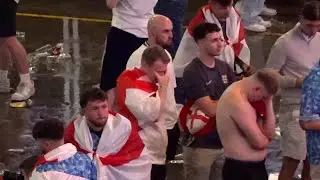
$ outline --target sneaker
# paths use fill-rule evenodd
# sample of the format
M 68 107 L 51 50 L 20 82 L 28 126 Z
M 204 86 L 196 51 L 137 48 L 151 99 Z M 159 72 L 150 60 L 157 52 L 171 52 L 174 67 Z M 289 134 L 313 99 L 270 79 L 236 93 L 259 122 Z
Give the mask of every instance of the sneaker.
M 270 16 L 274 16 L 278 13 L 277 12 L 275 9 L 269 8 L 265 6 L 264 5 L 263 12 L 262 10 L 261 15 Z
M 252 24 L 248 26 L 244 26 L 245 29 L 250 31 L 259 32 L 265 32 L 267 30 L 265 26 L 261 25 L 262 24 L 254 23 L 256 24 Z
M 28 99 L 32 96 L 34 95 L 35 91 L 34 84 L 32 80 L 31 83 L 26 83 L 20 82 L 15 93 L 11 95 L 11 100 L 18 101 L 23 101 Z
M 9 93 L 10 91 L 10 80 L 8 78 L 0 80 L 0 93 Z
M 267 28 L 271 27 L 272 25 L 271 21 L 267 21 L 263 20 L 259 22 L 259 24 Z

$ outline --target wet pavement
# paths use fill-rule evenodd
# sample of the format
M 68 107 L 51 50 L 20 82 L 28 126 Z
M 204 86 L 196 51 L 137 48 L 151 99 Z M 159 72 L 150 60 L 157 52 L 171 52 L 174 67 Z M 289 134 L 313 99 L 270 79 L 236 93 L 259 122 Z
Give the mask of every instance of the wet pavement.
M 17 18 L 17 26 L 19 31 L 25 32 L 25 39 L 23 43 L 28 53 L 32 52 L 36 49 L 47 44 L 55 45 L 57 43 L 61 42 L 65 43 L 67 48 L 72 56 L 72 59 L 64 59 L 62 68 L 58 69 L 58 73 L 48 70 L 44 70 L 38 73 L 33 74 L 36 89 L 36 93 L 33 99 L 33 104 L 32 108 L 18 109 L 9 108 L 8 103 L 9 94 L 0 94 L 0 130 L 0 162 L 2 162 L 9 168 L 16 168 L 22 159 L 40 151 L 38 151 L 30 133 L 34 124 L 41 119 L 52 117 L 62 119 L 68 122 L 73 115 L 79 111 L 79 93 L 99 82 L 101 59 L 104 49 L 105 36 L 111 24 L 107 22 L 102 23 L 95 20 L 73 20 L 61 17 L 62 16 L 82 17 L 99 19 L 104 20 L 111 20 L 111 11 L 105 7 L 104 1 L 74 1 L 22 0 L 19 9 L 20 14 Z M 292 12 L 298 7 L 284 7 L 279 3 L 271 4 L 280 10 L 279 15 L 275 17 L 277 26 L 270 29 L 268 32 L 259 34 L 255 33 L 247 33 L 247 42 L 251 50 L 251 64 L 259 69 L 263 67 L 272 45 L 279 36 L 294 26 L 297 20 L 297 15 Z M 269 172 L 278 172 L 281 165 L 281 153 L 279 149 L 279 143 L 276 139 L 271 145 L 267 166 Z M 170 164 L 168 169 L 169 179 L 176 179 L 182 176 L 182 168 L 181 164 Z M 204 4 L 205 0 L 190 2 L 188 10 L 186 14 L 186 23 L 195 13 L 197 8 Z M 15 71 L 11 71 L 12 87 L 17 86 L 18 80 Z M 57 17 L 48 17 L 44 18 L 36 17 L 28 17 L 31 15 L 25 13 L 52 15 L 57 15 Z

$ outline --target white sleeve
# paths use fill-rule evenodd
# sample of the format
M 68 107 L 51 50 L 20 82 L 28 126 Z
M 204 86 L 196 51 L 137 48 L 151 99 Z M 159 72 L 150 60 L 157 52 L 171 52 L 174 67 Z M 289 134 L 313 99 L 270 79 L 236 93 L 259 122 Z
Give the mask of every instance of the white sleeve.
M 138 121 L 139 125 L 144 125 L 142 124 L 153 122 L 157 120 L 159 118 L 160 114 L 160 107 L 161 101 L 158 93 L 149 93 L 139 89 L 127 89 L 126 91 L 126 95 L 125 104 L 130 111 L 136 118 Z
M 141 65 L 141 60 L 142 54 L 138 51 L 139 49 L 137 50 L 131 54 L 131 55 L 126 65 L 126 69 L 133 69 L 135 67 L 139 68 Z

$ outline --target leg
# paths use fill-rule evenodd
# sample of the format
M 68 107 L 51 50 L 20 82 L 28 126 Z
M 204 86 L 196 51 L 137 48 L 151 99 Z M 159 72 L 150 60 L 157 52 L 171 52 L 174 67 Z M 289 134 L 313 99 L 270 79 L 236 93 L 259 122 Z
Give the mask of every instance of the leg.
M 310 165 L 310 175 L 312 180 L 320 180 L 320 166 L 318 165 Z
M 109 106 L 110 109 L 114 109 L 115 103 L 116 91 L 115 93 L 116 81 L 118 77 L 125 69 L 128 60 L 130 56 L 146 39 L 136 37 L 134 35 L 111 26 L 111 28 L 107 36 L 106 47 L 104 54 L 102 67 L 101 74 L 100 84 L 100 88 L 107 93 Z
M 168 136 L 168 143 L 166 155 L 166 160 L 173 160 L 175 159 L 176 151 L 177 148 L 180 135 L 180 130 L 177 122 L 173 128 L 174 129 L 169 129 L 167 130 Z
M 265 0 L 244 0 L 237 3 L 241 4 L 239 5 L 240 13 L 244 26 L 247 30 L 255 31 L 258 32 L 262 32 L 266 31 L 266 27 L 259 23 L 263 21 L 263 20 L 259 15 L 263 10 Z
M 222 154 L 222 150 L 208 149 L 197 148 L 183 147 L 183 151 L 184 155 L 183 154 L 185 176 L 186 180 L 209 180 L 211 172 L 211 167 L 215 162 Z
M 152 164 L 151 175 L 151 180 L 165 180 L 166 176 L 166 166 L 164 165 L 158 165 Z
M 12 60 L 14 60 L 17 66 L 17 69 L 20 74 L 28 74 L 29 72 L 29 64 L 27 59 L 27 55 L 25 50 L 21 43 L 19 42 L 15 36 L 14 36 L 7 39 L 8 48 L 11 54 Z
M 10 58 L 11 58 L 9 49 L 8 48 L 6 42 L 6 38 L 0 38 L 0 93 L 9 93 L 10 91 L 10 82 L 8 78 L 8 73 L 10 62 Z
M 308 161 L 306 160 L 304 161 L 303 162 L 302 177 L 301 179 L 304 180 L 311 180 L 310 171 L 310 165 Z
M 173 44 L 170 50 L 169 51 L 171 54 L 173 58 L 179 46 L 182 36 L 181 32 L 181 28 L 183 25 L 185 11 L 187 7 L 188 1 L 189 0 L 158 0 L 158 2 L 155 8 L 155 13 L 160 14 L 166 16 L 172 21 L 173 25 Z
M 305 131 L 302 130 L 299 124 L 299 111 L 300 107 L 295 105 L 280 105 L 280 112 L 279 116 L 281 133 L 281 147 L 283 154 L 283 158 L 282 167 L 279 176 L 279 180 L 291 180 L 294 176 L 296 170 L 301 160 L 305 160 L 306 154 L 306 140 Z

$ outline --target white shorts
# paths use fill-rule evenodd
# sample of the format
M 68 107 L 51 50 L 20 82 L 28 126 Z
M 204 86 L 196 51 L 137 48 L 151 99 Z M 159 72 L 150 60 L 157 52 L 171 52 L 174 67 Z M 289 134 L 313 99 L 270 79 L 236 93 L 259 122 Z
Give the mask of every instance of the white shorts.
M 307 151 L 306 142 L 306 135 L 304 130 L 302 130 L 299 123 L 300 107 L 299 105 L 280 105 L 279 123 L 281 135 L 281 148 L 283 155 L 284 156 L 292 158 L 298 160 L 305 160 L 306 158 Z

